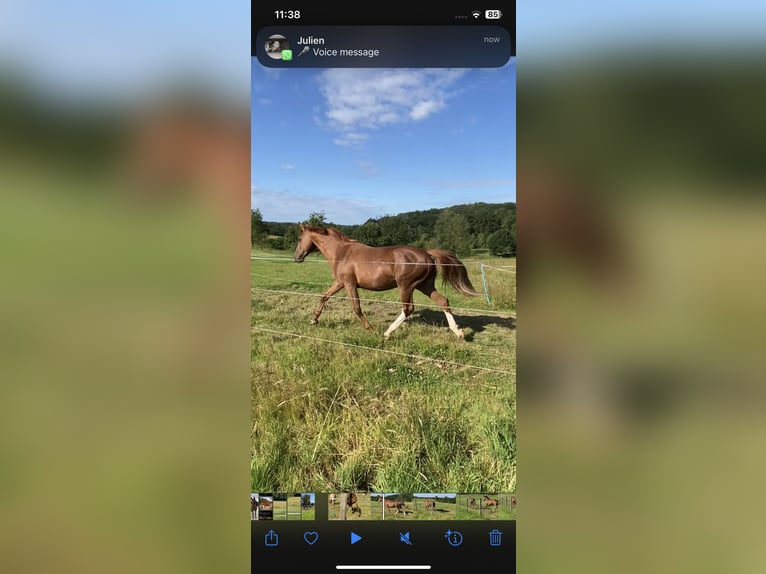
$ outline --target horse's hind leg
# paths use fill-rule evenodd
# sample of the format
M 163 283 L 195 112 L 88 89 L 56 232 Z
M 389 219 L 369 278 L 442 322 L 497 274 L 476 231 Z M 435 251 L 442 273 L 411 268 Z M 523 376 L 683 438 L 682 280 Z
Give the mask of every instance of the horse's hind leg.
M 402 311 L 395 321 L 388 327 L 384 334 L 384 338 L 388 339 L 393 331 L 395 331 L 412 313 L 414 309 L 414 305 L 412 300 L 413 292 L 413 288 L 403 289 L 400 292 L 400 298 L 402 305 Z
M 457 326 L 455 319 L 452 313 L 448 299 L 437 291 L 434 286 L 422 286 L 418 288 L 433 301 L 440 306 L 446 317 L 450 330 L 459 338 L 464 339 L 464 331 Z
M 311 324 L 316 325 L 325 305 L 327 300 L 343 288 L 343 284 L 336 281 L 323 295 L 315 312 Z

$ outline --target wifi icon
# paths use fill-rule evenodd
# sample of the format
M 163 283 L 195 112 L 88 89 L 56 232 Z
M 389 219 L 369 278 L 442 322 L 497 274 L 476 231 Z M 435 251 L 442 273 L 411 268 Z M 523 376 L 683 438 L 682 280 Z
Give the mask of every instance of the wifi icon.
M 478 19 L 481 15 L 481 11 L 477 10 L 476 10 L 472 12 L 472 17 L 473 15 L 474 19 Z

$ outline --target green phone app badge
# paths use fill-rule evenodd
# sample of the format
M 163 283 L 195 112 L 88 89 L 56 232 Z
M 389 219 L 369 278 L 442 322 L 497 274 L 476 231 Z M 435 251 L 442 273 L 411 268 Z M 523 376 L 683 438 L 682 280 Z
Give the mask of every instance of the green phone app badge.
M 282 50 L 281 53 L 281 59 L 284 61 L 290 61 L 293 59 L 292 50 Z

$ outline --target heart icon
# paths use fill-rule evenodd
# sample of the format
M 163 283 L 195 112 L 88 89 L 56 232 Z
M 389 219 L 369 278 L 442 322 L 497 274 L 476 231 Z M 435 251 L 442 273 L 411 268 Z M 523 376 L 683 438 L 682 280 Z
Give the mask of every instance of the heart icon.
M 309 545 L 313 545 L 318 539 L 318 533 L 314 531 L 304 532 L 304 539 Z

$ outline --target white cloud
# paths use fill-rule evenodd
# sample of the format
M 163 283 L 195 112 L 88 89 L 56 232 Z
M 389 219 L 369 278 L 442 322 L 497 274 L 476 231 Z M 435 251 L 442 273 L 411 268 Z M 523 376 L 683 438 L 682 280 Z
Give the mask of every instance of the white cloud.
M 251 189 L 251 208 L 260 210 L 264 219 L 268 221 L 295 222 L 306 220 L 312 212 L 324 212 L 328 221 L 340 224 L 355 224 L 364 222 L 368 218 L 376 216 L 383 211 L 381 205 L 358 199 L 338 196 L 334 197 L 284 190 L 272 190 L 253 185 Z
M 355 132 L 345 132 L 339 137 L 332 141 L 338 145 L 345 146 L 353 146 L 358 145 L 364 143 L 368 139 L 368 135 L 366 134 Z
M 296 164 L 289 163 L 291 164 L 281 164 L 280 166 L 280 170 L 285 171 L 290 171 L 296 169 Z
M 457 91 L 456 83 L 468 71 L 444 69 L 425 69 L 421 70 L 403 69 L 384 70 L 376 69 L 351 69 L 337 68 L 324 71 L 318 77 L 321 93 L 324 99 L 324 107 L 317 119 L 320 124 L 342 134 L 333 141 L 339 145 L 358 145 L 366 140 L 365 131 L 375 130 L 390 125 L 423 120 L 446 108 L 448 99 Z
M 423 101 L 416 104 L 410 112 L 411 119 L 418 121 L 424 119 L 433 113 L 442 109 L 446 106 L 443 101 L 437 101 L 431 100 L 429 101 Z

